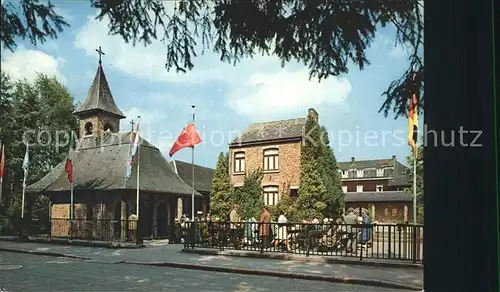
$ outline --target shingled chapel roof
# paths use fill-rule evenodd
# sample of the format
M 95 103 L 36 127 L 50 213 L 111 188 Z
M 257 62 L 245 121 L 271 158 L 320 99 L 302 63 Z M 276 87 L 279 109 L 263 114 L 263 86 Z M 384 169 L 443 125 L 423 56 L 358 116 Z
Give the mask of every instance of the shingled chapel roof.
M 211 187 L 214 174 L 214 169 L 209 168 L 194 164 L 195 178 L 195 189 L 203 194 L 209 194 L 211 190 Z M 190 163 L 178 160 L 169 161 L 178 174 L 185 183 L 191 186 L 192 184 L 192 164 Z
M 133 167 L 130 177 L 126 180 L 126 170 L 130 148 L 130 131 L 120 133 L 106 133 L 100 142 L 100 137 L 89 136 L 81 139 L 73 158 L 74 172 L 74 188 L 75 192 L 82 190 L 107 191 L 118 190 L 136 190 L 137 167 Z M 158 149 L 147 141 L 141 138 L 139 158 L 140 166 L 140 191 L 147 192 L 185 196 L 192 195 L 192 188 L 181 179 Z M 69 191 L 70 187 L 64 167 L 65 167 L 65 160 L 55 167 L 44 177 L 39 181 L 27 187 L 25 192 L 41 194 L 52 192 Z M 199 193 L 195 192 L 195 196 L 203 196 Z
M 80 115 L 97 111 L 102 111 L 113 114 L 121 118 L 125 118 L 124 114 L 116 105 L 106 78 L 101 64 L 99 64 L 97 71 L 92 84 L 89 90 L 86 98 L 80 106 L 75 110 L 74 115 Z

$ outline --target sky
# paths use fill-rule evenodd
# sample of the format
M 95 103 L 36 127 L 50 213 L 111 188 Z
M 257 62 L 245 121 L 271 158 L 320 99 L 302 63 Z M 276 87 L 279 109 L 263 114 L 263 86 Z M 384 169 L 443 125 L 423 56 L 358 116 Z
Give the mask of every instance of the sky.
M 258 56 L 241 62 L 235 66 L 220 61 L 218 55 L 209 51 L 195 58 L 193 70 L 185 73 L 168 72 L 164 67 L 166 48 L 160 41 L 148 46 L 127 44 L 118 36 L 108 36 L 106 20 L 100 22 L 95 19 L 97 11 L 89 7 L 88 1 L 56 1 L 57 11 L 72 25 L 56 38 L 36 47 L 22 40 L 14 53 L 2 50 L 1 67 L 14 79 L 25 78 L 32 81 L 37 72 L 57 76 L 73 95 L 76 101 L 84 101 L 97 69 L 98 56 L 95 50 L 100 46 L 105 53 L 102 64 L 115 101 L 127 118 L 121 121 L 120 131 L 129 131 L 131 127 L 130 121 L 141 115 L 141 136 L 157 146 L 168 159 L 168 153 L 176 137 L 192 116 L 191 105 L 196 105 L 196 125 L 203 141 L 195 150 L 195 163 L 214 169 L 219 152 L 228 150 L 228 144 L 252 123 L 306 117 L 309 108 L 315 108 L 319 115 L 319 122 L 328 129 L 332 148 L 338 161 L 346 161 L 354 157 L 358 160 L 391 158 L 395 154 L 400 162 L 406 163 L 406 157 L 410 152 L 407 142 L 408 123 L 406 118 L 395 119 L 378 112 L 384 100 L 381 94 L 385 91 L 392 80 L 399 78 L 408 66 L 408 50 L 395 44 L 395 31 L 390 27 L 378 30 L 376 39 L 366 54 L 371 63 L 361 71 L 354 65 L 350 65 L 348 74 L 321 81 L 309 80 L 308 69 L 300 64 L 291 63 L 282 68 L 278 58 L 271 56 Z M 184 149 L 175 154 L 174 159 L 191 162 L 191 151 Z

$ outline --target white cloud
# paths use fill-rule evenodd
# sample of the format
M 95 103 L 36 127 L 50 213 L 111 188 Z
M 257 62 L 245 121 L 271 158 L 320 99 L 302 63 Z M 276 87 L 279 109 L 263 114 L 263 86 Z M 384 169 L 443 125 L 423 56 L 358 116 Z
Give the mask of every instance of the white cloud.
M 62 58 L 56 58 L 41 51 L 37 50 L 30 50 L 23 47 L 19 47 L 13 52 L 2 52 L 2 57 L 1 64 L 2 70 L 4 70 L 10 75 L 13 80 L 17 80 L 25 77 L 30 82 L 34 80 L 37 72 L 46 74 L 50 76 L 55 75 L 63 84 L 65 80 L 60 71 L 66 61 Z
M 154 124 L 162 120 L 165 116 L 158 111 L 153 112 L 149 111 L 145 111 L 140 109 L 136 107 L 133 107 L 122 111 L 127 118 L 120 120 L 120 128 L 124 131 L 129 131 L 131 127 L 131 121 L 137 122 L 140 115 L 140 119 L 141 131 L 146 130 Z
M 68 9 L 64 9 L 59 7 L 54 8 L 54 12 L 55 11 L 57 15 L 62 16 L 66 22 L 69 22 L 73 20 L 74 18 L 73 16 Z
M 337 77 L 332 77 L 318 83 L 316 79 L 308 80 L 308 70 L 301 70 L 293 72 L 283 71 L 275 73 L 257 73 L 250 77 L 246 83 L 232 91 L 228 97 L 228 105 L 238 113 L 256 120 L 266 119 L 274 117 L 278 114 L 296 113 L 298 110 L 303 111 L 310 107 L 318 107 L 322 105 L 333 104 L 341 104 L 345 102 L 351 91 L 351 84 L 348 79 Z
M 191 71 L 186 74 L 178 73 L 173 70 L 169 72 L 165 69 L 165 57 L 167 49 L 165 45 L 159 41 L 155 41 L 146 47 L 141 44 L 134 46 L 130 43 L 126 43 L 120 36 L 112 35 L 108 35 L 108 25 L 109 21 L 107 18 L 101 21 L 95 19 L 95 15 L 88 16 L 88 21 L 77 33 L 74 43 L 75 47 L 84 50 L 87 56 L 97 58 L 96 48 L 100 46 L 106 54 L 103 58 L 103 62 L 113 68 L 119 70 L 128 75 L 141 79 L 158 82 L 197 82 L 200 76 Z
M 138 120 L 138 116 L 140 116 L 140 132 L 142 137 L 155 146 L 166 156 L 174 142 L 175 134 L 168 130 L 163 125 L 163 123 L 168 117 L 158 110 L 154 111 L 142 110 L 136 107 L 133 107 L 123 111 L 126 118 L 120 121 L 120 127 L 121 131 L 130 131 L 132 126 L 130 121 L 134 120 L 135 126 Z
M 287 64 L 288 71 L 282 68 L 279 60 L 273 56 L 256 56 L 251 59 L 244 59 L 235 66 L 220 61 L 219 56 L 212 52 L 207 53 L 198 57 L 194 60 L 195 66 L 193 70 L 186 73 L 169 72 L 164 68 L 166 48 L 160 41 L 155 41 L 147 47 L 125 43 L 120 36 L 108 36 L 108 20 L 96 21 L 94 16 L 90 16 L 86 25 L 78 32 L 74 43 L 75 47 L 83 49 L 87 55 L 97 59 L 95 48 L 101 46 L 106 54 L 103 58 L 103 62 L 129 76 L 152 82 L 189 83 L 219 82 L 225 85 L 220 88 L 227 88 L 225 95 L 228 99 L 227 105 L 238 113 L 253 118 L 276 117 L 276 115 L 301 111 L 308 107 L 329 104 L 343 104 L 351 90 L 350 82 L 343 78 L 332 77 L 319 83 L 314 79 L 309 81 L 308 69 L 293 63 Z M 151 100 L 163 100 L 169 102 L 170 106 L 184 104 L 188 101 L 176 100 L 172 101 L 170 96 L 151 96 Z

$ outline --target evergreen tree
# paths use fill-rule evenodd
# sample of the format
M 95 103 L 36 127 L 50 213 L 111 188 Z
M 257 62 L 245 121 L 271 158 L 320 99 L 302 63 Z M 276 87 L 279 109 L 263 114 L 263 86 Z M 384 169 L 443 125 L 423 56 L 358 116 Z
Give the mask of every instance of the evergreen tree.
M 320 129 L 321 142 L 319 146 L 320 148 L 320 153 L 318 161 L 322 179 L 326 190 L 324 200 L 326 207 L 324 216 L 331 218 L 334 218 L 341 215 L 344 207 L 344 194 L 342 190 L 341 178 L 338 172 L 338 167 L 337 162 L 329 141 L 327 129 L 323 125 Z
M 310 77 L 316 77 L 320 80 L 348 73 L 348 63 L 358 66 L 361 71 L 369 62 L 366 51 L 377 38 L 378 28 L 391 25 L 395 32 L 395 44 L 404 45 L 410 50 L 408 66 L 401 78 L 392 81 L 384 94 L 386 99 L 380 110 L 387 116 L 392 111 L 397 116 L 406 116 L 408 91 L 414 86 L 412 69 L 416 67 L 416 81 L 419 87 L 423 87 L 424 66 L 423 57 L 423 7 L 423 1 L 317 1 L 305 0 L 267 1 L 257 0 L 235 1 L 193 0 L 188 1 L 124 0 L 91 0 L 90 5 L 98 10 L 98 21 L 109 20 L 108 33 L 121 36 L 126 43 L 149 45 L 158 40 L 168 44 L 165 50 L 165 69 L 174 69 L 178 72 L 185 72 L 194 68 L 194 57 L 210 48 L 219 55 L 221 61 L 235 64 L 244 58 L 252 58 L 257 52 L 276 56 L 284 65 L 291 62 L 298 62 L 308 66 Z M 2 1 L 2 22 L 0 40 L 4 48 L 14 50 L 19 40 L 25 39 L 35 46 L 57 36 L 69 25 L 51 2 L 34 0 L 18 0 L 21 10 L 9 1 Z M 420 96 L 419 109 L 423 109 L 424 96 Z
M 262 171 L 256 170 L 246 174 L 243 186 L 235 190 L 234 202 L 240 206 L 240 215 L 243 219 L 247 219 L 254 218 L 258 219 L 262 210 L 264 206 L 264 200 L 262 194 L 261 188 L 261 184 L 263 176 Z
M 220 219 L 225 219 L 228 215 L 231 209 L 232 199 L 233 201 L 232 194 L 233 194 L 229 175 L 229 164 L 228 155 L 220 151 L 218 158 L 216 167 L 214 173 L 210 195 L 210 213 L 211 215 Z
M 300 186 L 298 192 L 298 196 L 295 202 L 295 210 L 299 218 L 304 219 L 322 218 L 325 212 L 326 204 L 324 200 L 327 191 L 323 181 L 322 175 L 320 170 L 321 164 L 317 161 L 320 156 L 321 145 L 320 136 L 320 129 L 316 120 L 312 117 L 308 117 L 305 127 L 305 136 L 302 144 L 301 153 L 301 167 Z

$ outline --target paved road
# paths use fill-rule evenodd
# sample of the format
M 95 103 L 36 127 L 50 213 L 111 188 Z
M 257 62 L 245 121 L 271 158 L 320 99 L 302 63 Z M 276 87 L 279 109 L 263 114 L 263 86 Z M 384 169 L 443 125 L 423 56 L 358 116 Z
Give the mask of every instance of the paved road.
M 410 269 L 335 264 L 278 260 L 246 258 L 226 256 L 215 256 L 181 253 L 182 245 L 163 244 L 158 242 L 145 248 L 137 249 L 114 249 L 90 247 L 69 246 L 48 244 L 0 241 L 0 248 L 7 248 L 32 251 L 60 253 L 86 257 L 90 258 L 97 262 L 104 263 L 115 263 L 124 261 L 149 263 L 160 262 L 188 263 L 202 265 L 220 267 L 267 270 L 296 273 L 304 273 L 368 279 L 376 279 L 423 287 L 423 269 Z
M 399 290 L 384 289 L 380 288 L 345 284 L 337 284 L 324 282 L 256 276 L 241 275 L 167 268 L 129 265 L 123 264 L 108 264 L 44 256 L 4 252 L 0 254 L 2 266 L 0 282 L 7 291 L 170 291 L 233 291 L 237 292 L 250 291 L 316 291 L 358 291 L 393 292 Z M 22 268 L 14 269 L 16 265 L 22 265 Z

